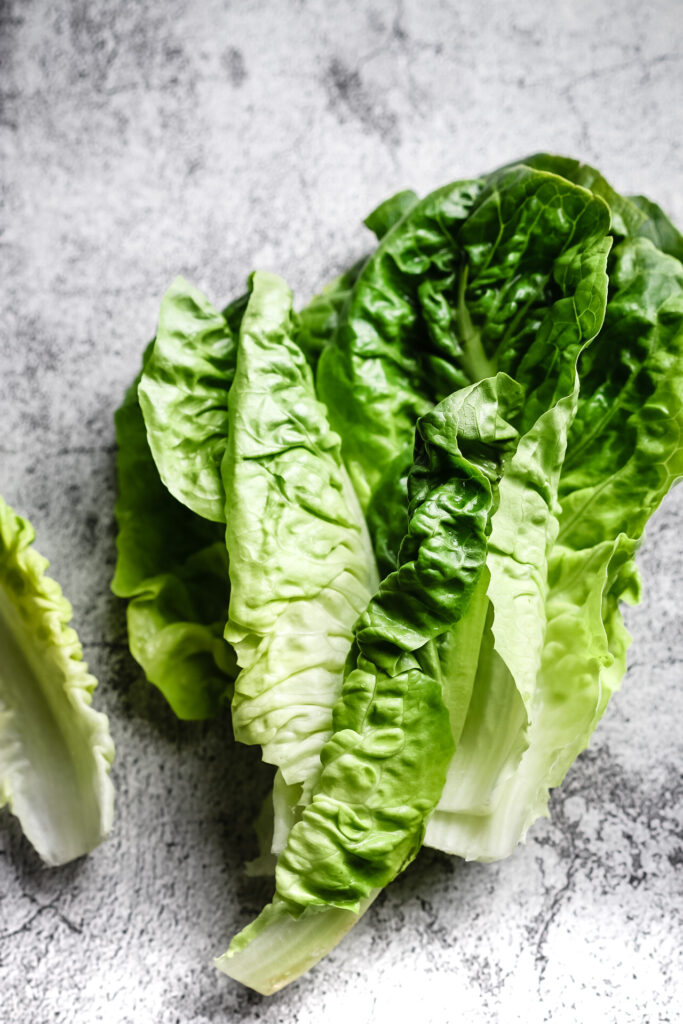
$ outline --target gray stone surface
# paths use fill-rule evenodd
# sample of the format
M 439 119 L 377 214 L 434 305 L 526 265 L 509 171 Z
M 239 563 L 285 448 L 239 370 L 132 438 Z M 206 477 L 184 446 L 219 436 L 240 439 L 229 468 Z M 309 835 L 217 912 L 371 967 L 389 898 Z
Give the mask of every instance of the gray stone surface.
M 379 200 L 404 186 L 424 190 L 542 148 L 581 156 L 598 165 L 621 190 L 647 192 L 683 222 L 680 11 L 677 1 L 579 0 L 572 3 L 312 2 L 169 0 L 165 3 L 7 0 L 0 6 L 2 98 L 2 338 L 0 352 L 0 493 L 36 524 L 39 545 L 71 600 L 89 662 L 101 681 L 96 704 L 108 712 L 116 742 L 117 817 L 112 837 L 90 857 L 59 870 L 44 869 L 6 813 L 0 817 L 0 1019 L 8 1024 L 150 1024 L 414 1022 L 674 1022 L 682 1005 L 683 896 L 681 606 L 683 493 L 674 494 L 654 519 L 641 558 L 646 600 L 628 617 L 635 639 L 622 692 L 552 803 L 552 819 L 535 827 L 526 846 L 498 865 L 465 864 L 427 851 L 380 899 L 343 944 L 313 974 L 267 1001 L 216 973 L 209 962 L 267 898 L 267 887 L 242 876 L 242 861 L 253 853 L 252 808 L 269 781 L 255 751 L 234 748 L 227 720 L 199 725 L 177 723 L 126 653 L 123 608 L 107 592 L 114 559 L 114 459 L 112 414 L 154 328 L 159 299 L 172 276 L 181 271 L 220 303 L 236 292 L 253 266 L 283 272 L 302 299 L 364 250 L 368 240 L 359 221 Z

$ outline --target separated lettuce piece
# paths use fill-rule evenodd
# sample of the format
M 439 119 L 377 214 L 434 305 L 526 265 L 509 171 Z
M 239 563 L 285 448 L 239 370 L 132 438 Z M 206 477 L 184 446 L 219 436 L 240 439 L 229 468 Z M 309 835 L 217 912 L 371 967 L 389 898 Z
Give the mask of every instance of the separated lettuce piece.
M 215 714 L 231 692 L 236 666 L 234 654 L 223 638 L 229 599 L 228 565 L 223 526 L 199 517 L 172 496 L 161 481 L 150 448 L 137 394 L 139 376 L 129 389 L 115 417 L 117 443 L 118 495 L 115 511 L 118 527 L 116 568 L 111 590 L 118 596 L 129 599 L 127 616 L 130 651 L 143 669 L 148 680 L 160 689 L 177 715 L 185 719 L 201 719 Z M 150 344 L 145 355 L 145 363 L 152 349 Z
M 7 804 L 19 820 L 27 838 L 48 865 L 59 865 L 85 854 L 99 844 L 111 828 L 115 793 L 108 774 L 115 754 L 106 716 L 91 707 L 92 695 L 97 683 L 82 660 L 82 649 L 75 631 L 68 625 L 73 613 L 58 584 L 44 574 L 49 563 L 31 547 L 35 538 L 34 529 L 0 498 L 0 806 Z
M 332 709 L 340 694 L 345 660 L 350 649 L 353 625 L 379 583 L 365 522 L 341 459 L 339 437 L 330 430 L 324 406 L 315 397 L 311 370 L 292 336 L 292 295 L 283 281 L 272 274 L 254 273 L 252 291 L 239 334 L 237 368 L 230 393 L 229 438 L 222 469 L 226 504 L 226 540 L 230 562 L 231 596 L 225 636 L 234 647 L 241 670 L 235 684 L 232 711 L 235 737 L 243 742 L 262 745 L 264 761 L 277 765 L 287 786 L 302 782 L 304 802 L 320 771 L 320 750 L 332 731 Z
M 570 435 L 559 490 L 562 507 L 558 537 L 549 558 L 545 643 L 531 713 L 528 747 L 516 772 L 503 782 L 493 811 L 480 816 L 435 816 L 429 827 L 434 845 L 475 859 L 489 860 L 507 856 L 539 815 L 546 814 L 549 788 L 559 785 L 575 758 L 585 748 L 613 692 L 618 689 L 625 670 L 626 651 L 630 641 L 618 604 L 638 601 L 639 585 L 634 556 L 647 521 L 683 470 L 683 268 L 678 261 L 657 251 L 645 237 L 619 243 L 609 264 L 610 291 L 603 331 L 583 357 L 579 407 Z
M 198 515 L 217 522 L 223 522 L 225 504 L 220 467 L 226 444 L 228 425 L 227 397 L 235 370 L 236 336 L 233 328 L 243 312 L 244 300 L 239 300 L 223 314 L 218 312 L 201 292 L 177 277 L 162 300 L 156 339 L 144 367 L 137 392 L 147 431 L 149 445 L 161 480 L 175 498 Z
M 400 567 L 385 580 L 356 625 L 354 646 L 347 663 L 341 696 L 334 712 L 334 733 L 321 752 L 322 772 L 311 801 L 292 830 L 276 868 L 276 899 L 234 942 L 216 966 L 233 977 L 265 994 L 277 990 L 321 958 L 344 934 L 383 886 L 413 859 L 422 842 L 426 819 L 438 800 L 453 747 L 448 708 L 443 703 L 438 640 L 466 614 L 484 571 L 487 537 L 502 460 L 519 435 L 512 421 L 519 418 L 524 391 L 504 373 L 452 395 L 419 422 L 414 466 L 410 478 L 409 528 L 400 550 Z

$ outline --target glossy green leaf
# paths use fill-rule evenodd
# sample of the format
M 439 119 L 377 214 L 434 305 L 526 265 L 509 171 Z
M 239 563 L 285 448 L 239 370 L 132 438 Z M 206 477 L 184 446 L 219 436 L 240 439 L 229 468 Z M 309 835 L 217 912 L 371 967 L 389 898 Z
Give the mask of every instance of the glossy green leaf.
M 535 691 L 529 709 L 528 745 L 515 772 L 501 778 L 494 805 L 454 815 L 448 807 L 432 818 L 428 840 L 439 848 L 484 861 L 509 855 L 537 817 L 546 813 L 549 788 L 559 785 L 569 767 L 588 742 L 614 691 L 621 685 L 629 640 L 619 608 L 621 602 L 634 603 L 640 594 L 634 555 L 648 519 L 683 469 L 683 267 L 643 238 L 623 241 L 616 248 L 609 264 L 610 292 L 603 331 L 582 358 L 582 390 L 559 485 L 562 506 L 558 537 L 550 552 L 545 613 L 547 624 Z
M 419 202 L 418 196 L 411 190 L 406 190 L 396 194 L 383 202 L 377 207 L 364 219 L 364 223 L 373 233 L 379 241 Z
M 565 291 L 549 309 L 527 353 L 519 360 L 518 375 L 533 386 L 527 391 L 522 421 L 525 425 L 543 400 L 551 402 L 523 436 L 504 468 L 498 491 L 498 506 L 493 516 L 487 563 L 490 578 L 487 590 L 490 606 L 488 623 L 478 649 L 472 699 L 439 806 L 428 828 L 426 843 L 443 847 L 444 815 L 485 815 L 494 809 L 502 784 L 514 773 L 528 745 L 528 736 L 546 630 L 545 598 L 549 555 L 557 534 L 558 486 L 568 435 L 578 400 L 577 362 L 603 321 L 607 287 L 606 266 L 608 240 L 590 232 L 585 239 L 558 257 L 553 275 Z M 607 229 L 606 207 L 597 232 Z M 534 357 L 534 348 L 545 352 L 545 361 Z M 453 842 L 445 847 L 453 853 Z
M 683 259 L 683 237 L 660 206 L 643 196 L 621 196 L 596 169 L 577 160 L 540 153 L 524 159 L 522 163 L 535 168 L 552 172 L 587 189 L 604 199 L 611 211 L 612 221 L 612 233 L 617 239 L 642 237 L 650 239 L 657 248 L 664 253 Z
M 521 163 L 534 168 L 552 173 L 589 191 L 604 200 L 611 210 L 611 232 L 618 238 L 639 234 L 648 217 L 631 199 L 620 195 L 606 180 L 598 170 L 587 164 L 575 159 L 543 153 L 539 153 L 525 158 Z
M 412 208 L 393 230 L 389 230 L 360 274 L 332 346 L 328 346 L 321 356 L 317 376 L 318 394 L 328 407 L 333 428 L 341 435 L 346 464 L 364 510 L 389 463 L 412 445 L 416 419 L 456 387 L 469 382 L 462 372 L 453 374 L 450 364 L 428 345 L 425 352 L 419 293 L 421 281 L 432 275 L 437 283 L 447 279 L 453 264 L 451 236 L 467 215 L 481 187 L 481 182 L 459 182 L 427 197 Z
M 321 357 L 318 370 L 318 391 L 330 410 L 332 426 L 341 434 L 345 459 L 362 505 L 366 510 L 392 462 L 411 447 L 416 419 L 435 403 L 458 388 L 502 370 L 516 377 L 520 373 L 531 393 L 546 377 L 544 342 L 535 340 L 548 308 L 563 295 L 563 278 L 587 250 L 597 249 L 596 258 L 605 258 L 600 248 L 608 227 L 609 213 L 603 201 L 553 174 L 518 166 L 486 181 L 457 183 L 439 190 L 415 205 L 386 235 L 360 274 L 334 340 Z M 531 424 L 552 399 L 541 391 L 527 417 Z M 559 338 L 552 355 L 563 358 Z
M 156 339 L 145 363 L 138 389 L 140 405 L 146 426 L 149 444 L 160 478 L 173 497 L 200 516 L 219 522 L 224 520 L 224 499 L 220 467 L 227 440 L 228 419 L 227 396 L 235 370 L 236 338 L 227 317 L 216 310 L 201 292 L 177 277 L 162 300 Z
M 647 238 L 662 252 L 683 261 L 683 235 L 675 226 L 660 206 L 642 195 L 629 196 L 630 202 L 637 206 L 647 218 L 634 235 Z

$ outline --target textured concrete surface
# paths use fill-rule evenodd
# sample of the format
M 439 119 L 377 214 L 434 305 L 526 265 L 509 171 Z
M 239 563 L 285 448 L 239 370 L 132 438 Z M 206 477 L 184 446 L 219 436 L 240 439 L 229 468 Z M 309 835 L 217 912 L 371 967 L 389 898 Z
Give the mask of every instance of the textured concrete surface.
M 125 647 L 123 609 L 107 592 L 114 559 L 112 414 L 154 328 L 159 298 L 173 275 L 181 271 L 220 303 L 234 293 L 253 266 L 283 272 L 303 298 L 362 252 L 367 240 L 359 221 L 383 197 L 407 185 L 422 191 L 544 147 L 596 162 L 621 190 L 648 192 L 683 222 L 680 9 L 676 1 L 580 0 L 571 3 L 323 2 L 180 0 L 145 4 L 99 0 L 6 0 L 0 7 L 2 99 L 2 338 L 0 350 L 0 493 L 35 522 L 39 544 L 72 601 L 89 662 L 101 681 L 96 703 L 109 713 L 117 747 L 117 819 L 111 839 L 90 857 L 59 870 L 44 870 L 7 814 L 0 816 L 0 1019 L 8 1024 L 167 1024 L 367 1022 L 674 1022 L 682 1007 L 683 871 L 681 532 L 683 492 L 672 495 L 653 522 L 641 558 L 646 600 L 628 619 L 635 638 L 624 688 L 552 804 L 552 820 L 535 826 L 527 846 L 501 865 L 475 865 L 426 852 L 380 899 L 343 944 L 316 971 L 280 995 L 265 1001 L 215 972 L 209 960 L 260 907 L 268 888 L 242 876 L 242 861 L 253 854 L 252 808 L 269 779 L 254 750 L 235 749 L 227 723 L 180 725 L 141 678 Z

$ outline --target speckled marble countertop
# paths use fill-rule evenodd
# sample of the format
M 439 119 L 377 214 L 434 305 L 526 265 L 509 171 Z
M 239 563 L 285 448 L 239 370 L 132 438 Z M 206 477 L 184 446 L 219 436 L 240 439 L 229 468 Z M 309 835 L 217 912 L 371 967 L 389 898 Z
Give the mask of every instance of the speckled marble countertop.
M 100 0 L 5 0 L 0 9 L 3 189 L 0 493 L 37 526 L 38 544 L 74 605 L 77 626 L 117 743 L 117 817 L 112 837 L 90 857 L 58 870 L 44 869 L 7 814 L 0 816 L 0 1019 L 8 1024 L 150 1024 L 414 1022 L 674 1022 L 683 1004 L 683 784 L 683 621 L 681 609 L 683 490 L 671 496 L 653 521 L 639 561 L 645 582 L 644 602 L 627 616 L 635 641 L 622 691 L 552 803 L 552 819 L 534 827 L 527 846 L 497 865 L 467 864 L 427 851 L 381 897 L 344 943 L 314 973 L 267 1001 L 215 972 L 209 961 L 266 900 L 267 886 L 244 877 L 240 865 L 255 852 L 251 825 L 254 791 L 265 792 L 269 779 L 255 752 L 232 744 L 227 721 L 181 725 L 140 676 L 126 649 L 123 607 L 107 592 L 114 559 L 114 409 L 136 371 L 166 284 L 180 271 L 220 303 L 236 292 L 253 266 L 281 272 L 303 299 L 365 250 L 362 217 L 388 194 L 408 186 L 422 191 L 541 149 L 577 155 L 598 165 L 619 189 L 650 194 L 683 222 L 682 54 L 677 0 L 579 0 L 566 4 L 416 1 L 371 3 L 183 0 L 143 4 Z

